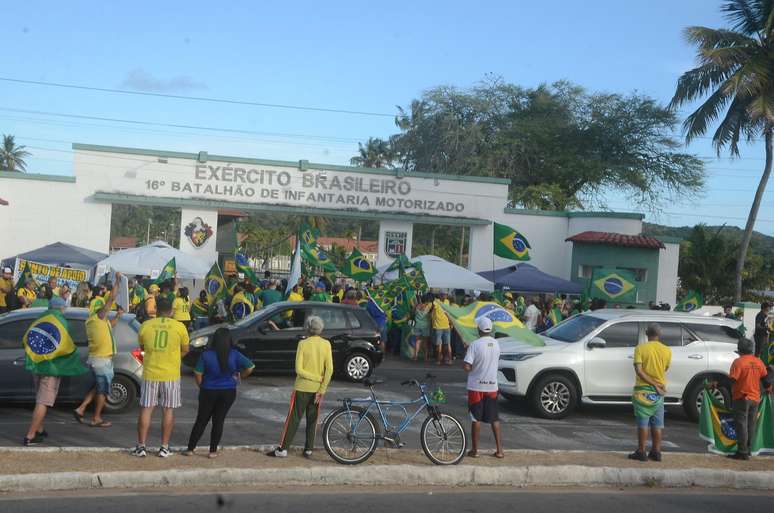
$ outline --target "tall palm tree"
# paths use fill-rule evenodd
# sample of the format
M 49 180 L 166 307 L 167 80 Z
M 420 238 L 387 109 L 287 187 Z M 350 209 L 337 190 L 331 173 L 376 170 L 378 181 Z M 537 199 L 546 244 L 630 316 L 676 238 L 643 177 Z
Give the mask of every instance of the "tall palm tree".
M 706 132 L 710 124 L 722 117 L 712 138 L 718 156 L 724 148 L 728 148 L 732 156 L 739 156 L 739 139 L 753 141 L 763 137 L 765 146 L 765 166 L 749 214 L 739 250 L 735 275 L 735 301 L 741 300 L 742 284 L 742 273 L 760 205 L 772 168 L 774 129 L 774 0 L 730 0 L 721 7 L 732 27 L 728 29 L 713 29 L 705 27 L 690 27 L 684 30 L 686 39 L 697 48 L 698 66 L 682 75 L 679 80 L 670 107 L 674 109 L 684 104 L 709 96 L 683 123 L 687 143 Z
M 17 146 L 13 135 L 4 135 L 2 148 L 0 151 L 0 170 L 25 172 L 26 168 L 26 163 L 25 159 L 31 155 L 28 151 L 25 150 L 25 145 Z
M 350 164 L 362 167 L 377 168 L 382 168 L 389 167 L 394 159 L 392 149 L 389 142 L 382 139 L 369 137 L 366 144 L 359 143 L 358 155 L 350 159 Z

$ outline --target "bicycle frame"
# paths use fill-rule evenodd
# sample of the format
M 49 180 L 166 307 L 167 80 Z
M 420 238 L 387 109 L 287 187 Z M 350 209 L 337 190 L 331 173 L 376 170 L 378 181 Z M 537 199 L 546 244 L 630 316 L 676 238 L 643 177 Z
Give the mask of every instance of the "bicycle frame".
M 436 408 L 429 400 L 426 393 L 427 385 L 420 384 L 420 397 L 411 401 L 383 401 L 377 399 L 373 386 L 369 387 L 371 394 L 371 398 L 353 399 L 345 399 L 343 402 L 347 410 L 351 411 L 351 405 L 367 405 L 364 412 L 360 415 L 358 422 L 352 427 L 355 431 L 367 414 L 375 407 L 379 414 L 380 419 L 385 431 L 391 434 L 399 434 L 406 430 L 416 417 L 422 412 L 426 410 L 431 414 L 435 413 Z M 403 408 L 405 413 L 402 422 L 397 427 L 390 424 L 383 406 L 389 407 L 394 406 L 399 406 Z M 420 405 L 413 414 L 409 414 L 406 408 L 415 405 Z M 390 438 L 383 435 L 377 435 L 377 439 L 381 439 Z

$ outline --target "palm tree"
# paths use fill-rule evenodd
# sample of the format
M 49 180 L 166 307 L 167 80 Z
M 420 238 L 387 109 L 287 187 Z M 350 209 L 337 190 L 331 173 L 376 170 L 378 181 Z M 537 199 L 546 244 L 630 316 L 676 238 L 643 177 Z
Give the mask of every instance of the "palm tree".
M 723 117 L 712 138 L 718 156 L 726 146 L 733 157 L 739 155 L 738 145 L 741 137 L 750 142 L 763 136 L 765 143 L 765 166 L 749 214 L 739 250 L 735 273 L 735 301 L 741 300 L 742 284 L 742 273 L 760 205 L 772 168 L 774 129 L 774 0 L 730 0 L 721 7 L 731 25 L 731 29 L 713 29 L 705 27 L 690 27 L 684 30 L 686 39 L 697 47 L 698 66 L 682 75 L 678 81 L 676 91 L 670 105 L 672 109 L 710 95 L 683 123 L 687 143 L 706 132 L 710 124 Z
M 351 158 L 350 163 L 356 166 L 374 168 L 382 168 L 389 167 L 394 159 L 392 149 L 389 142 L 382 139 L 369 137 L 365 145 L 358 143 L 359 149 L 359 155 Z
M 26 170 L 26 164 L 25 159 L 31 155 L 28 151 L 25 150 L 25 145 L 17 146 L 15 143 L 14 136 L 10 135 L 3 135 L 3 145 L 0 151 L 0 170 L 10 171 L 12 172 L 16 171 L 23 172 Z

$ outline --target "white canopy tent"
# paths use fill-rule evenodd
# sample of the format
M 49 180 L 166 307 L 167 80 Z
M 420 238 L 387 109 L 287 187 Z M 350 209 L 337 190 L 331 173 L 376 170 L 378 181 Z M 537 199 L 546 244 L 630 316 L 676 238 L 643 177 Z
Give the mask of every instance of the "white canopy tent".
M 99 276 L 111 270 L 117 271 L 129 276 L 140 275 L 153 277 L 161 271 L 166 263 L 175 257 L 177 276 L 182 279 L 200 279 L 206 276 L 212 264 L 208 262 L 182 252 L 161 241 L 157 241 L 148 245 L 119 251 L 98 262 L 96 275 Z
M 421 262 L 423 271 L 429 287 L 433 289 L 459 289 L 485 291 L 494 291 L 493 283 L 473 272 L 433 255 L 425 255 L 412 258 L 410 262 Z M 399 272 L 395 271 L 384 274 L 389 264 L 378 269 L 377 277 L 386 280 L 397 278 Z

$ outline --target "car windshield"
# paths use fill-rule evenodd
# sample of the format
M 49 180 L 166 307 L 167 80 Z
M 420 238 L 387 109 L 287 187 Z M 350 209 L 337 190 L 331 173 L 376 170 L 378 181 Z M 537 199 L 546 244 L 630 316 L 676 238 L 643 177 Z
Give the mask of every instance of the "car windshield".
M 543 333 L 543 335 L 562 342 L 577 342 L 586 336 L 596 328 L 603 324 L 606 320 L 591 315 L 581 314 L 570 318 Z
M 260 309 L 237 321 L 233 323 L 234 326 L 239 327 L 243 327 L 251 325 L 259 317 L 263 317 L 267 315 L 271 315 L 280 308 L 276 306 L 272 305 L 265 308 Z

